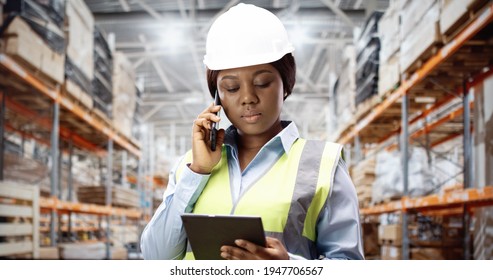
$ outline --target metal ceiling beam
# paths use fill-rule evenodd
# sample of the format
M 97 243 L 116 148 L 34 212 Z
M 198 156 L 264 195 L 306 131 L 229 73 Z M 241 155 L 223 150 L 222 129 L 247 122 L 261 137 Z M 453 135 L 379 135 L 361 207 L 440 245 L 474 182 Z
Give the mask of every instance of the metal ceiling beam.
M 150 48 L 149 53 L 161 56 L 170 55 L 174 55 L 177 53 L 173 53 L 166 49 L 162 42 L 151 42 L 147 43 L 137 42 L 116 42 L 116 50 L 140 49 L 145 49 L 146 47 Z M 303 40 L 303 44 L 310 45 L 316 45 L 320 44 L 322 48 L 326 48 L 330 46 L 327 45 L 344 44 L 353 42 L 353 38 L 307 38 Z M 131 52 L 127 54 L 132 58 L 141 57 L 144 53 L 142 52 Z M 197 42 L 191 45 L 199 49 L 205 49 L 205 42 Z M 183 52 L 183 47 L 190 46 L 190 43 L 184 43 L 178 47 Z
M 161 103 L 163 104 L 158 104 L 142 117 L 142 119 L 145 123 L 146 122 L 161 109 L 167 104 Z
M 188 19 L 188 17 L 185 5 L 183 1 L 184 0 L 177 0 L 177 2 L 178 4 L 181 17 L 186 20 Z
M 186 88 L 193 92 L 200 92 L 200 90 L 193 87 L 190 82 L 187 81 L 181 76 L 177 74 L 173 71 L 171 71 L 167 68 L 162 68 L 165 73 L 173 78 L 180 83 Z M 201 78 L 203 77 L 205 76 L 201 76 Z
M 187 114 L 186 114 L 182 103 L 178 104 L 175 107 L 179 113 L 179 115 L 181 119 L 185 119 L 187 116 Z
M 143 56 L 141 57 L 136 61 L 133 63 L 133 67 L 135 70 L 139 67 L 140 67 L 141 64 L 144 63 L 147 58 L 146 56 Z
M 125 12 L 129 12 L 130 10 L 130 8 L 126 0 L 119 0 L 120 4 L 122 8 Z
M 296 73 L 298 77 L 300 77 L 303 81 L 309 88 L 315 92 L 319 92 L 320 91 L 315 84 L 309 77 L 309 76 L 302 71 L 297 71 Z
M 205 0 L 197 0 L 198 5 L 199 9 L 205 9 Z
M 166 89 L 170 92 L 171 92 L 175 89 L 174 88 L 161 66 L 155 59 L 151 59 L 151 62 L 157 73 L 162 83 Z M 141 34 L 138 35 L 140 42 L 146 45 L 147 40 L 145 36 L 146 35 Z M 148 47 L 147 45 L 145 52 L 146 53 L 142 56 L 148 57 L 147 53 L 150 49 L 149 45 Z M 128 55 L 126 56 L 130 58 Z
M 174 88 L 172 84 L 165 73 L 160 64 L 155 59 L 151 59 L 151 62 L 157 73 L 161 81 L 169 93 L 174 91 Z
M 155 93 L 146 93 L 142 98 L 142 104 L 148 105 L 152 105 L 156 102 L 171 101 L 179 101 L 184 102 L 184 100 L 190 100 L 196 98 L 197 96 L 196 94 L 189 92 L 173 92 L 172 94 L 163 92 L 157 92 Z M 145 103 L 147 102 L 148 104 Z
M 331 62 L 327 63 L 326 63 L 323 68 L 320 75 L 319 74 L 318 78 L 316 82 L 318 85 L 322 83 L 324 81 L 321 79 L 325 79 L 325 81 L 328 81 L 328 73 L 330 68 L 330 64 Z
M 363 0 L 357 0 L 354 5 L 353 8 L 353 9 L 358 10 L 356 9 L 361 9 L 362 4 Z
M 158 20 L 163 20 L 164 18 L 157 12 L 145 2 L 143 1 L 145 0 L 137 0 L 138 4 L 147 12 L 153 17 Z
M 330 9 L 337 15 L 346 23 L 350 26 L 352 27 L 356 27 L 356 25 L 354 23 L 332 0 L 319 0 L 324 4 Z
M 291 5 L 285 9 L 277 13 L 276 16 L 277 16 L 282 19 L 289 18 L 291 17 L 299 11 L 300 5 L 299 0 L 292 0 Z M 283 22 L 285 21 L 284 19 Z M 284 24 L 286 24 L 285 22 Z

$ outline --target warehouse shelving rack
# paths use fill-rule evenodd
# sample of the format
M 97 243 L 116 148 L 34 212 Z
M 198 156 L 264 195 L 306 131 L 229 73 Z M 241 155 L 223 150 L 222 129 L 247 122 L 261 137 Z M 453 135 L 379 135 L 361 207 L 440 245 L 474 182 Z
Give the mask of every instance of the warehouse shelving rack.
M 122 134 L 112 125 L 110 121 L 94 113 L 61 92 L 61 85 L 44 80 L 38 76 L 36 72 L 18 62 L 6 54 L 0 53 L 0 145 L 0 180 L 3 180 L 4 134 L 6 130 L 20 134 L 50 147 L 52 164 L 50 174 L 51 198 L 40 198 L 40 211 L 51 213 L 50 226 L 51 246 L 56 246 L 56 223 L 58 215 L 68 214 L 75 213 L 91 214 L 106 218 L 107 223 L 106 234 L 106 257 L 110 260 L 110 216 L 122 216 L 129 219 L 136 220 L 142 219 L 145 208 L 128 209 L 111 206 L 112 176 L 113 165 L 112 156 L 115 150 L 123 151 L 125 159 L 127 151 L 137 158 L 141 158 L 141 151 L 138 143 Z M 71 156 L 75 147 L 107 159 L 106 194 L 106 206 L 72 202 L 72 187 Z M 68 201 L 63 200 L 57 192 L 59 188 L 59 163 L 61 154 L 59 150 L 60 138 L 68 143 L 68 147 L 61 151 L 69 154 L 69 190 Z M 6 122 L 6 117 L 8 113 L 15 118 L 15 122 Z M 139 189 L 142 181 L 140 171 L 136 179 Z M 127 171 L 122 169 L 122 178 L 126 179 Z M 51 117 L 46 115 L 47 112 L 51 113 Z
M 464 222 L 464 257 L 470 260 L 469 238 L 470 209 L 493 204 L 493 186 L 485 186 L 479 189 L 472 188 L 471 112 L 472 106 L 470 89 L 492 74 L 493 48 L 492 42 L 493 26 L 493 5 L 490 1 L 460 32 L 419 67 L 411 76 L 403 78 L 399 87 L 387 94 L 383 101 L 352 126 L 343 131 L 339 136 L 338 142 L 345 144 L 354 144 L 357 153 L 361 153 L 362 145 L 373 144 L 373 148 L 379 149 L 383 147 L 393 150 L 392 138 L 400 136 L 400 141 L 404 190 L 404 196 L 398 200 L 360 210 L 362 216 L 396 212 L 402 213 L 402 259 L 409 259 L 409 244 L 407 222 L 409 213 L 417 212 L 438 215 L 463 214 Z M 464 188 L 443 194 L 438 194 L 415 198 L 408 197 L 408 148 L 410 141 L 419 141 L 420 137 L 428 137 L 428 149 L 459 136 L 464 136 Z M 409 135 L 409 125 L 423 120 L 443 105 L 451 102 L 457 95 L 462 97 L 462 106 L 430 123 L 424 122 L 419 129 Z M 424 103 L 415 102 L 418 97 L 433 97 L 436 103 L 428 109 Z M 414 114 L 413 118 L 409 119 L 409 113 Z M 400 124 L 394 120 L 400 120 Z

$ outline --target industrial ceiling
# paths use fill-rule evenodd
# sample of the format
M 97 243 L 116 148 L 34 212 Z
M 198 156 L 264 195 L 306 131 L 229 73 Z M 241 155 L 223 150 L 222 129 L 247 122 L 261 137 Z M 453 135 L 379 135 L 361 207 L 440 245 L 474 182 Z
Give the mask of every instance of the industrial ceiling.
M 240 2 L 236 0 L 229 1 L 221 0 L 84 0 L 96 18 L 96 23 L 110 38 L 114 38 L 114 49 L 125 53 L 135 68 L 137 86 L 141 89 L 138 118 L 148 132 L 152 131 L 154 152 L 163 155 L 164 161 L 171 161 L 191 147 L 191 127 L 194 119 L 212 100 L 208 92 L 205 80 L 205 68 L 202 61 L 205 51 L 205 40 L 208 29 L 212 23 L 219 15 Z M 340 67 L 343 48 L 353 42 L 353 35 L 355 28 L 361 28 L 367 16 L 373 11 L 387 8 L 389 0 L 311 0 L 307 1 L 289 0 L 258 0 L 254 1 L 244 1 L 267 9 L 279 16 L 296 48 L 294 53 L 297 64 L 297 83 L 292 95 L 285 102 L 282 118 L 294 120 L 304 138 L 331 139 L 331 135 L 327 135 L 328 115 L 332 113 L 328 105 L 330 90 L 337 77 Z M 226 126 L 229 121 L 224 121 L 221 126 Z

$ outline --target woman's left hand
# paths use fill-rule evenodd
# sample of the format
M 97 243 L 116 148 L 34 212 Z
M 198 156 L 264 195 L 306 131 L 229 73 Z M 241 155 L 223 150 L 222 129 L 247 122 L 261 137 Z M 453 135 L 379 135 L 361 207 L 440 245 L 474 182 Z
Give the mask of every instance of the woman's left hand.
M 235 243 L 238 247 L 230 246 L 221 246 L 221 257 L 228 260 L 289 260 L 289 256 L 286 249 L 283 245 L 277 238 L 266 237 L 266 247 L 259 246 L 251 242 L 244 240 L 236 240 Z

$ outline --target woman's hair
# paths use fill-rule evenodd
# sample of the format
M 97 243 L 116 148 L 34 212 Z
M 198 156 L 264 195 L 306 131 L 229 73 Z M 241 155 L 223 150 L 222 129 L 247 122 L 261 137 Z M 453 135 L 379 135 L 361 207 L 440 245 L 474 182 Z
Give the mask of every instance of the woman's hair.
M 295 84 L 296 76 L 296 67 L 295 60 L 292 54 L 288 53 L 278 60 L 270 63 L 275 69 L 279 72 L 282 79 L 284 92 L 284 101 L 292 92 L 293 88 Z M 207 82 L 210 93 L 214 99 L 214 93 L 217 88 L 217 80 L 220 70 L 211 70 L 207 68 Z

